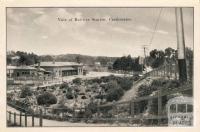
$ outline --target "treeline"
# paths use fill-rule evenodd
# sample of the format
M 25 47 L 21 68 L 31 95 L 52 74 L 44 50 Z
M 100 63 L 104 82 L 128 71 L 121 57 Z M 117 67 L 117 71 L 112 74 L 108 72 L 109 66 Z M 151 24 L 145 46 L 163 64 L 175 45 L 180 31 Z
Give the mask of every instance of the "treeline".
M 128 56 L 124 56 L 115 60 L 115 62 L 113 64 L 113 69 L 115 70 L 130 71 L 141 71 L 142 69 L 142 65 L 139 64 L 139 57 L 137 58 L 132 58 L 129 54 Z
M 11 53 L 7 55 L 7 63 L 8 65 L 14 63 L 14 65 L 31 65 L 35 64 L 39 62 L 39 56 L 33 53 L 30 53 L 18 51 L 16 52 L 12 51 Z M 17 60 L 13 62 L 12 59 L 12 57 L 16 57 L 17 56 L 20 58 L 16 59 Z
M 113 63 L 117 58 L 118 57 L 113 57 L 95 56 L 91 56 L 76 54 L 72 54 L 56 55 L 57 56 L 49 55 L 43 55 L 39 56 L 33 53 L 30 53 L 19 51 L 16 52 L 12 51 L 7 54 L 7 64 L 13 64 L 12 59 L 12 57 L 14 57 L 18 56 L 19 58 L 20 59 L 16 61 L 18 62 L 14 62 L 14 65 L 32 65 L 38 63 L 40 61 L 51 61 L 56 60 L 54 61 L 69 62 L 74 62 L 81 63 L 89 65 L 94 65 L 96 61 L 97 62 L 100 62 L 101 65 L 106 67 L 109 62 Z
M 72 54 L 58 55 L 54 56 L 48 55 L 39 56 L 33 53 L 30 53 L 18 51 L 16 52 L 12 51 L 11 53 L 7 54 L 7 63 L 8 65 L 13 63 L 12 61 L 12 57 L 18 56 L 19 58 L 15 64 L 16 65 L 32 65 L 37 63 L 40 61 L 53 61 L 55 58 L 55 61 L 63 61 L 76 62 L 85 64 L 90 65 L 94 65 L 96 61 L 98 63 L 99 61 L 102 66 L 108 66 L 112 66 L 108 68 L 113 68 L 114 70 L 131 71 L 140 71 L 142 70 L 144 65 L 139 64 L 139 57 L 133 58 L 129 55 L 128 56 L 116 57 L 112 57 L 96 56 L 98 57 L 76 54 Z M 159 67 L 165 63 L 170 64 L 178 63 L 177 62 L 177 51 L 174 49 L 169 47 L 164 50 L 159 50 L 155 49 L 151 51 L 150 51 L 149 55 L 147 55 L 145 62 L 146 62 L 146 66 L 152 66 L 150 67 L 155 68 Z M 192 71 L 193 63 L 193 52 L 190 48 L 186 48 L 186 59 L 190 67 L 190 72 L 192 75 L 193 69 Z
M 139 64 L 139 57 L 137 58 L 132 58 L 130 55 L 121 57 L 116 59 L 113 64 L 113 68 L 114 70 L 131 71 L 141 71 L 143 68 L 143 66 L 149 66 L 153 68 L 157 68 L 161 66 L 165 63 L 166 64 L 173 64 L 177 63 L 177 50 L 169 47 L 164 50 L 159 50 L 155 49 L 151 51 L 150 50 L 149 56 L 148 54 L 145 60 L 144 59 L 145 64 Z M 188 64 L 189 68 L 188 70 L 190 70 L 189 73 L 190 74 L 192 74 L 193 60 L 193 51 L 189 48 L 186 47 L 186 60 Z

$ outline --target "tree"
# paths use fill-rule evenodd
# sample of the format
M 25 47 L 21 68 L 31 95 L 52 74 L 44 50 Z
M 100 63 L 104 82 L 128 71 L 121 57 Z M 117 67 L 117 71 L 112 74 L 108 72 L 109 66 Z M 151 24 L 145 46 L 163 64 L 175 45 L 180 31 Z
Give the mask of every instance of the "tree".
M 190 80 L 192 80 L 193 76 L 193 51 L 189 48 L 186 47 L 186 60 L 188 65 L 187 69 L 188 67 L 188 72 Z
M 50 93 L 47 92 L 43 93 L 44 94 L 38 96 L 37 101 L 38 105 L 47 105 L 56 104 L 57 103 L 57 99 L 55 95 L 54 95 Z
M 139 63 L 138 58 L 133 59 L 130 55 L 126 56 L 122 56 L 121 58 L 117 58 L 113 64 L 113 69 L 116 70 L 131 71 L 141 71 L 142 67 Z
M 75 57 L 75 59 L 77 63 L 81 63 L 81 56 L 79 55 Z
M 153 61 L 151 65 L 153 68 L 156 68 L 162 65 L 163 65 L 165 58 L 165 53 L 161 50 L 160 50 L 155 49 L 150 52 L 150 57 L 154 58 L 153 59 Z
M 26 98 L 28 96 L 32 96 L 32 92 L 29 87 L 24 87 L 21 92 L 20 97 L 21 98 Z
M 24 52 L 18 51 L 14 54 L 20 57 L 20 59 L 18 61 L 18 65 L 31 65 L 35 64 L 39 62 L 39 57 L 36 55 L 37 54 Z
M 165 56 L 168 58 L 174 57 L 173 56 L 175 52 L 175 49 L 174 49 L 170 47 L 169 47 L 165 49 Z

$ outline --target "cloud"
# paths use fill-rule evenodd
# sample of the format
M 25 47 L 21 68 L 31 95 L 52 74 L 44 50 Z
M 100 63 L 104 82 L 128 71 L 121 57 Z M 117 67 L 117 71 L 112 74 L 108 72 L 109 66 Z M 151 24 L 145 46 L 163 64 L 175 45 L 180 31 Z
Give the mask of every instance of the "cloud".
M 40 38 L 44 39 L 48 39 L 48 36 L 46 35 L 44 35 Z
M 141 31 L 147 31 L 151 32 L 154 31 L 146 26 L 142 25 L 140 25 L 140 27 L 139 25 L 137 29 Z
M 82 13 L 79 12 L 71 13 L 67 11 L 63 8 L 57 8 L 59 9 L 55 9 L 55 11 L 50 12 L 42 14 L 38 17 L 33 20 L 36 25 L 48 33 L 52 35 L 55 35 L 65 30 L 65 32 L 71 33 L 75 30 L 80 30 L 77 28 L 83 27 L 85 24 L 85 22 L 83 21 L 76 22 L 72 21 L 73 22 L 65 21 L 59 21 L 58 18 L 66 19 L 75 18 L 83 18 Z
M 14 23 L 18 24 L 23 23 L 24 18 L 23 20 L 23 18 L 25 14 L 21 12 L 19 13 L 15 13 L 12 8 L 8 8 L 7 11 L 7 15 L 8 19 L 12 21 Z
M 154 30 L 150 28 L 146 27 L 148 26 L 141 25 L 140 26 L 139 25 L 137 29 L 139 29 L 141 31 L 150 32 L 154 32 Z M 159 29 L 157 29 L 156 32 L 157 33 L 165 35 L 169 33 L 169 32 Z
M 155 32 L 162 34 L 168 34 L 169 32 L 162 30 L 158 30 Z
M 104 35 L 106 33 L 103 31 L 101 31 L 94 28 L 88 28 L 87 30 L 89 33 L 96 34 Z
M 137 32 L 133 31 L 127 30 L 121 27 L 113 27 L 112 30 L 119 33 L 128 34 L 137 34 Z

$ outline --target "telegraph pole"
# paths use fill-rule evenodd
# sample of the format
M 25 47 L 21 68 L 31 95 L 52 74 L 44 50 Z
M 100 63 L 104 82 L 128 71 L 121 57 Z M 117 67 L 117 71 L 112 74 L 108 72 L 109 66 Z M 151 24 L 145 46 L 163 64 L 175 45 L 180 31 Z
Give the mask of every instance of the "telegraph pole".
M 186 67 L 185 52 L 185 43 L 184 32 L 183 19 L 182 8 L 175 8 L 176 24 L 177 41 L 177 46 L 178 56 L 178 60 L 179 76 L 179 80 L 182 82 L 186 82 L 187 80 L 187 71 Z
M 143 45 L 144 53 L 144 65 L 142 66 L 146 67 L 146 53 L 147 45 Z M 148 71 L 144 72 L 147 73 L 147 72 Z

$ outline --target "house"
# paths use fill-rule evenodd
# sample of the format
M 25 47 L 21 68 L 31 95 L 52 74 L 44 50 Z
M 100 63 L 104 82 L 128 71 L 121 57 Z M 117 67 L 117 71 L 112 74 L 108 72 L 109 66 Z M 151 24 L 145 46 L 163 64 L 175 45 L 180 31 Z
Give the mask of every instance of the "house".
M 7 66 L 7 77 L 13 77 L 11 78 L 20 77 L 34 77 L 36 75 L 37 71 L 38 70 L 34 67 L 28 66 L 9 66 L 11 65 Z
M 54 62 L 41 62 L 38 64 L 34 66 L 37 68 L 39 67 L 45 69 L 46 72 L 48 72 L 52 73 L 53 77 L 61 77 L 75 75 L 83 75 L 83 64 L 81 64 L 74 62 L 58 62 L 52 61 Z

